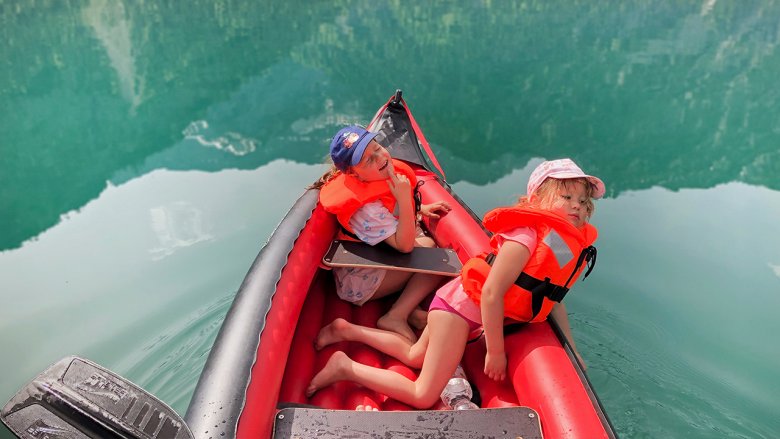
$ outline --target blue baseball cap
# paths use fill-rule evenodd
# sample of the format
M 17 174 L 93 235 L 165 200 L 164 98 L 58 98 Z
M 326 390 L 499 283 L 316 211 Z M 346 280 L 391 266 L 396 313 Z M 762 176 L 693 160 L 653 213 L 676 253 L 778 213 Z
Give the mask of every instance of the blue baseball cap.
M 330 155 L 335 166 L 344 173 L 350 166 L 358 165 L 370 141 L 374 139 L 378 133 L 374 133 L 356 125 L 341 128 L 333 138 L 330 145 Z

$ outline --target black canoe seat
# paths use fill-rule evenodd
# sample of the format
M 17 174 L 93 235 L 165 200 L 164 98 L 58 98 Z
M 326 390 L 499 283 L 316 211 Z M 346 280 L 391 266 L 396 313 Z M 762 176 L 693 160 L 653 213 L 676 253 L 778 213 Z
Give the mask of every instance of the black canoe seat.
M 389 270 L 407 271 L 434 274 L 453 277 L 459 275 L 462 265 L 453 249 L 437 248 L 415 247 L 411 253 L 401 253 L 386 245 L 371 246 L 362 242 L 334 240 L 323 258 L 323 264 L 329 267 L 360 267 L 383 268 Z
M 476 410 L 418 411 L 369 411 L 335 410 L 304 408 L 287 408 L 278 412 L 275 418 L 273 439 L 285 439 L 309 437 L 319 437 L 326 438 L 347 437 L 355 439 L 388 438 L 433 438 L 464 439 L 468 438 L 543 439 L 538 414 L 532 409 L 525 407 L 512 407 Z

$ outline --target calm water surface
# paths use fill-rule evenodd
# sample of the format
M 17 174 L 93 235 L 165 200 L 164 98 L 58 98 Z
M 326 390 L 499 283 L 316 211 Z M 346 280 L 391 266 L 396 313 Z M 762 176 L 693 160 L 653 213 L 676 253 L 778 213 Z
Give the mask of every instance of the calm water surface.
M 479 214 L 522 194 L 528 174 L 541 160 L 569 156 L 608 184 L 593 221 L 600 229 L 598 268 L 567 300 L 577 343 L 588 365 L 588 373 L 621 437 L 771 438 L 780 436 L 780 351 L 778 347 L 780 296 L 780 106 L 776 78 L 780 65 L 780 4 L 773 2 L 608 2 L 445 2 L 428 5 L 360 1 L 302 2 L 195 1 L 169 4 L 105 0 L 53 1 L 0 1 L 0 341 L 0 404 L 46 366 L 69 353 L 85 356 L 129 378 L 184 413 L 211 344 L 245 272 L 271 232 L 306 185 L 322 173 L 328 139 L 343 123 L 367 121 L 394 90 L 401 87 L 456 190 Z

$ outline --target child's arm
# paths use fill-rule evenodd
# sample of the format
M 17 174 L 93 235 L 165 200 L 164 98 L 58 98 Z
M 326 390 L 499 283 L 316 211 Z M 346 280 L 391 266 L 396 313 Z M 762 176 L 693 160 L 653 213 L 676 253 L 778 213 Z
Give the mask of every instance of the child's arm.
M 551 314 L 571 346 L 577 358 L 584 368 L 587 369 L 584 361 L 580 355 L 576 347 L 570 327 L 567 310 L 563 303 L 560 302 L 555 304 L 552 309 Z
M 388 167 L 389 171 L 389 178 L 386 180 L 391 192 L 396 199 L 399 213 L 398 224 L 395 234 L 387 238 L 385 242 L 400 251 L 406 253 L 411 252 L 415 244 L 416 230 L 416 217 L 412 200 L 412 191 L 411 184 L 405 175 L 396 175 L 390 164 Z
M 481 297 L 481 314 L 487 349 L 484 373 L 493 380 L 503 380 L 506 375 L 507 358 L 504 349 L 503 327 L 504 317 L 504 295 L 520 274 L 531 256 L 528 248 L 518 242 L 507 240 L 502 245 L 493 264 L 483 287 Z

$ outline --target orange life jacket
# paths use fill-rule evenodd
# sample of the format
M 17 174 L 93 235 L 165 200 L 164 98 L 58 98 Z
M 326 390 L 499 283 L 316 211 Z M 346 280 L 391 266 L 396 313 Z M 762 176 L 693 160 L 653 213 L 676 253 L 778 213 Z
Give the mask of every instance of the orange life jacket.
M 385 180 L 365 182 L 344 173 L 339 172 L 336 176 L 325 184 L 320 191 L 319 200 L 326 211 L 335 214 L 342 227 L 354 235 L 354 232 L 348 222 L 355 212 L 367 203 L 379 200 L 393 214 L 396 204 L 396 199 L 390 191 L 388 184 Z M 416 187 L 417 179 L 411 167 L 397 159 L 392 159 L 395 172 L 405 175 L 410 182 L 412 189 Z
M 520 276 L 504 295 L 504 316 L 522 322 L 536 322 L 545 320 L 556 302 L 560 302 L 586 266 L 588 266 L 587 276 L 595 265 L 596 249 L 591 245 L 597 238 L 597 229 L 589 224 L 579 229 L 560 216 L 548 211 L 526 207 L 514 206 L 495 209 L 487 213 L 483 221 L 486 228 L 496 234 L 520 227 L 530 227 L 536 230 L 538 239 L 537 247 L 532 253 Z M 472 300 L 479 304 L 483 285 L 487 277 L 497 249 L 497 236 L 491 239 L 492 253 L 469 259 L 461 271 L 463 288 Z

